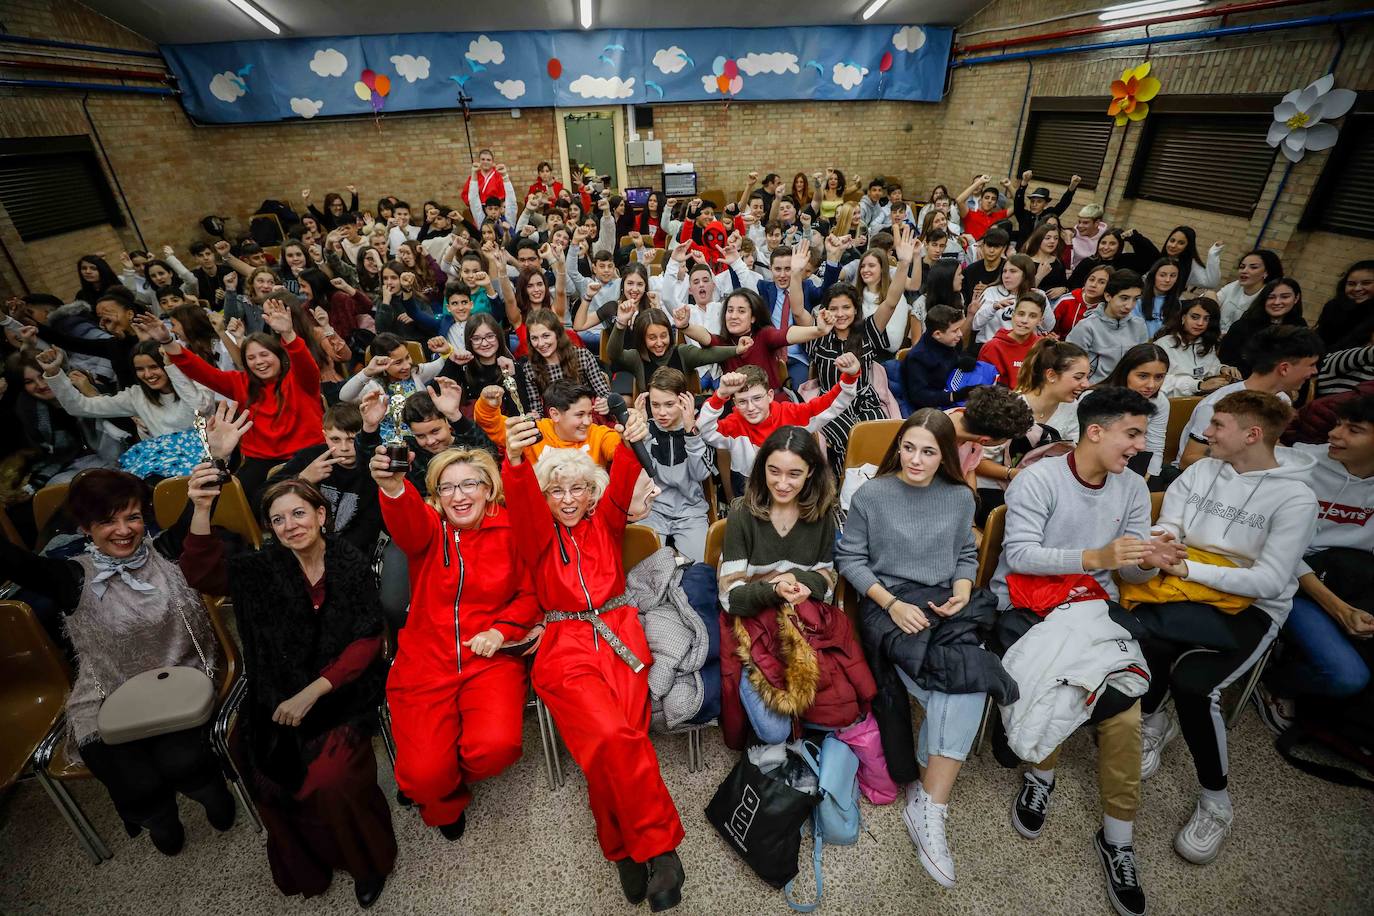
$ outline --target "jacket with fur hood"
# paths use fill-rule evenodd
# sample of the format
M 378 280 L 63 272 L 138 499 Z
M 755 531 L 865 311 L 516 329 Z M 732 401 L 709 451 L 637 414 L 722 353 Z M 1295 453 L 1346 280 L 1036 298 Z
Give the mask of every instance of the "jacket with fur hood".
M 1294 451 L 1311 456 L 1315 463 L 1305 479 L 1317 498 L 1318 508 L 1315 533 L 1307 549 L 1308 554 L 1332 548 L 1353 548 L 1370 554 L 1374 549 L 1374 477 L 1359 478 L 1349 474 L 1344 465 L 1329 456 L 1329 444 L 1316 445 L 1298 444 Z M 1299 564 L 1298 575 L 1302 576 L 1312 571 L 1305 561 Z
M 1228 568 L 1188 560 L 1186 578 L 1226 593 L 1253 598 L 1253 604 L 1281 626 L 1290 610 L 1301 558 L 1312 541 L 1318 514 L 1317 500 L 1308 484 L 1317 461 L 1310 453 L 1283 447 L 1275 448 L 1276 468 L 1239 473 L 1230 463 L 1207 457 L 1191 465 L 1168 489 L 1157 524 L 1187 544 L 1231 559 L 1237 566 Z
M 1089 355 L 1092 367 L 1091 382 L 1095 384 L 1106 378 L 1126 351 L 1132 347 L 1149 340 L 1148 327 L 1139 315 L 1131 314 L 1119 320 L 1106 315 L 1105 303 L 1091 311 L 1075 326 L 1066 339 L 1084 349 Z

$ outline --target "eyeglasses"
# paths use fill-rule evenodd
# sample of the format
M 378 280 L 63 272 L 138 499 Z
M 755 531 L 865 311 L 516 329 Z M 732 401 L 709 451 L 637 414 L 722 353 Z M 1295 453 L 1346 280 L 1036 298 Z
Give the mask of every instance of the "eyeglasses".
M 570 498 L 575 500 L 583 497 L 587 493 L 589 488 L 586 484 L 575 484 L 565 489 L 561 487 L 555 487 L 547 491 L 549 496 L 556 500 L 562 501 Z
M 450 482 L 440 484 L 437 488 L 438 495 L 445 498 L 451 497 L 457 491 L 461 491 L 464 495 L 471 496 L 487 485 L 487 481 L 476 479 L 468 479 L 455 483 Z
M 498 339 L 495 335 L 489 334 L 480 334 L 478 335 L 474 335 L 469 339 L 473 343 L 483 343 L 494 342 Z

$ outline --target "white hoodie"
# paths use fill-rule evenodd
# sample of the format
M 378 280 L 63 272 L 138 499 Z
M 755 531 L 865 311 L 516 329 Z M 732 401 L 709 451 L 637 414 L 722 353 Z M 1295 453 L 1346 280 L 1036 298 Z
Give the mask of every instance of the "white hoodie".
M 1174 336 L 1168 335 L 1154 341 L 1169 356 L 1169 369 L 1163 384 L 1162 391 L 1168 397 L 1191 397 L 1200 395 L 1199 386 L 1203 380 L 1220 374 L 1222 364 L 1216 347 L 1205 356 L 1201 356 L 1196 342 L 1182 347 Z
M 1313 457 L 1316 463 L 1305 479 L 1318 500 L 1318 514 L 1315 534 L 1306 553 L 1336 547 L 1374 551 L 1374 477 L 1358 478 L 1349 474 L 1344 465 L 1329 456 L 1329 445 L 1298 444 L 1293 448 Z M 1304 561 L 1299 565 L 1298 576 L 1304 575 L 1312 571 Z
M 1225 556 L 1237 564 L 1234 568 L 1188 561 L 1188 579 L 1226 593 L 1253 598 L 1253 604 L 1281 626 L 1290 610 L 1301 558 L 1311 541 L 1317 524 L 1317 500 L 1306 483 L 1316 462 L 1309 453 L 1282 447 L 1274 449 L 1278 467 L 1268 470 L 1239 473 L 1228 462 L 1206 457 L 1191 465 L 1167 490 L 1158 524 L 1190 546 Z

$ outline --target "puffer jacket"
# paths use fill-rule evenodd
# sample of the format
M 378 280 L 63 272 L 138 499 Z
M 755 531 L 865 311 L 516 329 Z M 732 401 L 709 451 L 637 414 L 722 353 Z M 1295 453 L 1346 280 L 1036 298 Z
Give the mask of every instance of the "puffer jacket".
M 916 634 L 906 634 L 876 602 L 864 597 L 859 611 L 861 634 L 866 657 L 878 688 L 872 710 L 879 727 L 889 774 L 896 783 L 910 782 L 918 777 L 908 692 L 896 670 L 899 665 L 911 679 L 924 688 L 945 693 L 989 693 L 1000 706 L 1014 702 L 1019 695 L 1018 686 L 996 655 L 981 646 L 985 635 L 997 619 L 996 598 L 987 590 L 977 589 L 961 612 L 947 619 L 928 613 L 931 626 Z M 949 599 L 950 590 L 911 583 L 892 592 L 902 601 L 924 608 L 929 600 L 939 604 Z
M 647 557 L 626 574 L 626 594 L 637 608 L 653 658 L 648 677 L 653 723 L 671 730 L 692 722 L 701 710 L 705 693 L 701 671 L 708 657 L 710 641 L 706 625 L 690 604 L 681 586 L 682 572 L 672 548 L 664 547 Z
M 1110 617 L 1108 601 L 1092 600 L 1061 605 L 1014 643 L 1003 656 L 1003 665 L 1020 687 L 1020 699 L 1000 709 L 1010 748 L 1023 760 L 1043 760 L 1089 717 L 1105 689 L 1111 687 L 1132 698 L 1146 693 L 1151 677 L 1140 646 L 1130 632 Z
M 749 617 L 721 614 L 722 733 L 727 747 L 742 751 L 749 728 L 739 694 L 741 676 L 749 677 L 764 702 L 773 710 L 808 723 L 827 728 L 842 728 L 853 724 L 868 712 L 877 688 L 849 619 L 838 607 L 810 599 L 787 612 L 785 608 Z

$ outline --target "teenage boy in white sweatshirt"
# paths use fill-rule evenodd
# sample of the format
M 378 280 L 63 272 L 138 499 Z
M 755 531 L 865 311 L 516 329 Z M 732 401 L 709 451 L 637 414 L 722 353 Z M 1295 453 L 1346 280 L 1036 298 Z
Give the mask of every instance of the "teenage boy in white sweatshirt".
M 1287 403 L 1317 371 L 1324 347 L 1320 337 L 1310 329 L 1292 326 L 1274 326 L 1260 330 L 1248 344 L 1245 351 L 1252 368 L 1251 374 L 1242 380 L 1217 389 L 1199 402 L 1181 434 L 1180 449 L 1176 464 L 1183 469 L 1205 456 L 1207 447 L 1206 432 L 1215 404 L 1231 393 L 1244 390 L 1272 393 Z
M 1304 560 L 1298 567 L 1299 586 L 1282 634 L 1289 650 L 1278 665 L 1271 665 L 1254 695 L 1262 718 L 1277 734 L 1291 725 L 1297 696 L 1338 698 L 1358 695 L 1371 681 L 1370 667 L 1352 641 L 1374 637 L 1374 616 L 1348 600 L 1371 597 L 1334 593 Z M 1374 555 L 1374 394 L 1341 404 L 1335 409 L 1338 421 L 1323 445 L 1297 444 L 1295 448 L 1312 456 L 1316 462 L 1307 478 L 1319 504 L 1316 532 L 1306 552 L 1308 556 L 1329 549 L 1357 550 L 1368 557 Z
M 1275 445 L 1292 416 L 1292 408 L 1275 394 L 1239 390 L 1217 401 L 1205 431 L 1209 455 L 1190 466 L 1168 489 L 1157 525 L 1188 546 L 1221 557 L 1227 564 L 1207 562 L 1194 556 L 1164 568 L 1184 581 L 1251 601 L 1237 613 L 1196 601 L 1138 605 L 1134 615 L 1149 633 L 1140 641 L 1154 678 L 1142 702 L 1142 779 L 1157 771 L 1162 749 L 1181 732 L 1193 756 L 1201 794 L 1190 819 L 1176 835 L 1173 848 L 1194 864 L 1208 864 L 1217 857 L 1234 819 L 1228 792 L 1226 730 L 1220 707 L 1220 693 L 1261 659 L 1286 619 L 1297 584 L 1298 566 L 1316 528 L 1317 501 L 1307 483 L 1316 461 L 1310 454 Z M 1162 707 L 1171 694 L 1175 716 Z
M 1130 460 L 1145 448 L 1146 427 L 1155 405 L 1133 390 L 1108 387 L 1089 392 L 1076 405 L 1081 433 L 1074 451 L 1064 456 L 1043 459 L 1016 476 L 1006 491 L 1005 536 L 992 587 L 1005 613 L 999 631 L 1017 616 L 1028 622 L 1039 619 L 1030 610 L 1012 608 L 1007 577 L 1011 572 L 1045 577 L 1089 573 L 1114 601 L 1120 596 L 1113 572 L 1126 581 L 1143 582 L 1156 575 L 1158 567 L 1176 562 L 1182 551 L 1170 538 L 1150 538 L 1150 496 L 1142 477 L 1126 471 Z M 1120 916 L 1143 916 L 1147 908 L 1133 844 L 1133 823 L 1140 799 L 1140 706 L 1137 700 L 1107 686 L 1088 720 L 1097 729 L 1099 789 L 1104 821 L 1093 842 L 1103 867 L 1109 901 Z M 1027 769 L 1012 808 L 1012 824 L 1028 840 L 1040 837 L 1054 786 L 1059 749 Z

